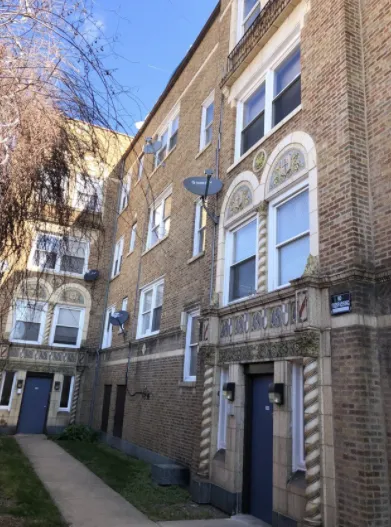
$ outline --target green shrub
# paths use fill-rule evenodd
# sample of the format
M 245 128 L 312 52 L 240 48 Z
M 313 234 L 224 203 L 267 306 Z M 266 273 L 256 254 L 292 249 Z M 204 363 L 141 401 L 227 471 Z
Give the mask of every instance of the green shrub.
M 89 427 L 84 425 L 78 424 L 72 424 L 65 428 L 58 438 L 60 440 L 65 440 L 86 442 L 93 443 L 97 441 L 99 436 L 98 432 L 95 431 Z

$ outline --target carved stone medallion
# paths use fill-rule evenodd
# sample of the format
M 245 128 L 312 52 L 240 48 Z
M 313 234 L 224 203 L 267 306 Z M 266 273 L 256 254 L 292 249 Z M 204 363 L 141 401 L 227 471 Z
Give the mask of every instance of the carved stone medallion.
M 296 148 L 293 148 L 282 155 L 277 161 L 272 172 L 270 180 L 269 189 L 271 191 L 286 181 L 301 170 L 305 168 L 305 160 L 303 152 Z
M 261 150 L 258 150 L 254 158 L 253 163 L 253 171 L 256 173 L 262 171 L 266 164 L 267 158 L 267 154 L 265 150 L 263 149 L 259 149 Z
M 253 199 L 252 192 L 248 185 L 241 185 L 233 194 L 230 200 L 228 205 L 227 218 L 231 218 L 239 213 L 251 204 Z

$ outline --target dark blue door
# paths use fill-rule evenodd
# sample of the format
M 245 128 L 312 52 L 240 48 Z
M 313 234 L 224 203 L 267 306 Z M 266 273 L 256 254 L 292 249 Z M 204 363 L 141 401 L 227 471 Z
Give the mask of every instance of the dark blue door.
M 264 375 L 262 376 L 253 377 L 252 394 L 251 465 L 250 498 L 250 513 L 254 516 L 270 524 L 272 523 L 272 518 L 273 498 L 272 494 L 273 476 L 273 405 L 269 402 L 268 395 L 268 390 L 269 384 L 273 382 L 273 375 Z
M 51 379 L 43 377 L 27 377 L 25 385 L 22 405 L 19 418 L 18 433 L 31 434 L 39 434 L 44 433 L 48 404 L 49 406 L 49 401 L 51 385 Z

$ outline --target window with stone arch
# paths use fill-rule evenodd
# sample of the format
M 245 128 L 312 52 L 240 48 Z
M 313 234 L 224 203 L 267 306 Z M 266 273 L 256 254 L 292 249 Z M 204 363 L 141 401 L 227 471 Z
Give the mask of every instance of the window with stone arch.
M 219 227 L 219 251 L 217 267 L 217 287 L 216 291 L 220 296 L 220 301 L 224 306 L 253 296 L 257 291 L 257 274 L 258 256 L 257 252 L 258 236 L 257 190 L 260 186 L 257 178 L 250 172 L 246 172 L 238 176 L 231 185 L 224 199 L 221 215 L 222 220 Z
M 264 189 L 265 203 L 265 213 L 267 210 L 267 268 L 268 272 L 267 283 L 269 291 L 289 286 L 291 281 L 301 277 L 305 272 L 310 256 L 318 257 L 317 181 L 315 148 L 310 136 L 301 132 L 296 132 L 292 137 L 291 141 L 284 140 L 275 149 L 269 159 L 261 180 Z
M 51 321 L 49 337 L 49 344 L 54 347 L 76 348 L 80 348 L 86 337 L 91 303 L 88 291 L 78 284 L 69 284 L 58 289 L 53 296 L 53 301 L 51 307 Z
M 51 286 L 45 280 L 32 278 L 23 280 L 20 284 L 16 291 L 15 297 L 8 316 L 6 332 L 9 334 L 10 341 L 21 344 L 41 344 L 44 340 L 49 298 L 52 292 Z

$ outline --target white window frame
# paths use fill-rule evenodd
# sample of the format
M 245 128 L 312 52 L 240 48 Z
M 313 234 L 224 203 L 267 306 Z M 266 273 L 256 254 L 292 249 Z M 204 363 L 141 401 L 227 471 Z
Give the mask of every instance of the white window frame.
M 222 368 L 220 374 L 219 406 L 218 429 L 217 442 L 217 446 L 218 450 L 224 449 L 225 450 L 227 446 L 226 443 L 227 431 L 229 408 L 229 404 L 228 400 L 224 397 L 223 393 L 223 389 L 224 385 L 229 381 L 229 368 Z
M 137 222 L 132 225 L 130 237 L 129 246 L 129 254 L 133 252 L 135 250 L 137 235 Z
M 275 77 L 275 72 L 284 61 L 301 45 L 299 36 L 296 35 L 283 49 L 281 53 L 261 71 L 255 76 L 256 80 L 248 84 L 238 95 L 236 119 L 235 144 L 235 162 L 244 157 L 258 147 L 264 140 L 293 116 L 302 105 L 297 106 L 294 110 L 278 123 L 273 126 L 273 102 L 278 97 L 274 95 Z M 242 132 L 244 128 L 244 106 L 247 101 L 264 83 L 265 86 L 264 133 L 264 135 L 255 144 L 242 154 L 241 152 L 242 144 Z M 300 76 L 303 71 L 300 70 Z
M 271 291 L 281 289 L 289 286 L 289 283 L 280 285 L 278 285 L 279 267 L 278 248 L 276 243 L 277 229 L 277 208 L 282 205 L 299 194 L 306 191 L 309 193 L 309 185 L 308 178 L 270 201 L 269 206 L 268 231 L 268 290 Z M 309 238 L 311 237 L 310 224 L 308 231 L 304 232 L 297 236 L 298 239 L 308 234 Z M 309 214 L 309 223 L 310 221 L 310 212 Z M 296 237 L 291 240 L 292 242 Z M 284 242 L 285 245 L 288 242 Z
M 131 186 L 131 175 L 129 172 L 121 182 L 120 180 L 121 189 L 121 193 L 119 207 L 119 214 L 121 214 L 127 207 L 129 203 Z
M 116 309 L 117 308 L 113 305 L 106 309 L 105 321 L 105 325 L 104 328 L 101 348 L 104 349 L 110 348 L 112 344 L 113 329 L 113 325 L 109 322 L 109 317 L 115 313 Z
M 294 361 L 292 364 L 292 468 L 293 472 L 306 470 L 304 448 L 304 382 L 303 365 Z
M 179 118 L 180 108 L 178 107 L 173 110 L 160 128 L 157 134 L 158 140 L 160 142 L 162 138 L 167 132 L 167 142 L 156 152 L 154 164 L 156 170 L 161 164 L 163 164 L 168 154 L 176 148 L 177 143 L 170 149 L 170 143 L 172 138 L 179 130 L 180 121 Z M 178 118 L 178 126 L 177 130 L 173 131 L 173 124 Z M 162 152 L 164 153 L 159 162 L 159 157 Z
M 116 243 L 115 245 L 113 262 L 112 267 L 111 277 L 112 279 L 119 275 L 121 271 L 122 265 L 123 254 L 124 244 L 124 236 L 122 236 Z
M 64 237 L 57 235 L 53 233 L 45 232 L 37 232 L 32 247 L 29 257 L 28 262 L 28 269 L 34 271 L 41 271 L 47 273 L 66 275 L 66 276 L 83 277 L 88 269 L 89 254 L 90 250 L 90 246 L 88 241 L 83 239 L 79 239 L 72 237 L 66 237 L 70 242 L 83 243 L 85 246 L 85 253 L 84 264 L 82 273 L 74 273 L 69 271 L 65 271 L 61 270 L 61 263 L 63 256 L 67 256 L 67 254 L 59 254 L 56 260 L 56 264 L 54 269 L 49 269 L 35 265 L 34 260 L 35 253 L 37 249 L 38 236 L 43 235 L 52 237 L 60 240 Z
M 75 188 L 73 194 L 72 206 L 77 210 L 83 211 L 86 210 L 90 212 L 101 212 L 103 208 L 103 187 L 104 183 L 103 179 L 87 175 L 84 179 L 80 173 L 76 174 Z M 94 188 L 98 199 L 97 207 L 91 209 L 85 206 L 81 207 L 80 205 L 80 201 L 78 198 L 78 192 L 82 186 L 83 190 L 86 183 Z M 92 199 L 93 195 L 90 196 Z
M 72 305 L 62 304 L 57 304 L 54 309 L 53 320 L 50 335 L 49 342 L 52 347 L 70 348 L 76 349 L 80 348 L 83 334 L 85 313 L 85 308 Z M 78 333 L 76 345 L 59 343 L 54 343 L 55 329 L 56 329 L 59 313 L 61 308 L 80 312 L 79 324 L 79 328 Z
M 205 222 L 205 226 L 200 225 L 202 215 L 206 213 L 202 200 L 198 200 L 195 204 L 195 217 L 194 222 L 193 245 L 193 257 L 203 253 L 205 251 L 206 237 L 206 231 L 207 217 Z M 201 251 L 199 249 L 201 235 L 202 231 L 204 236 L 203 243 L 203 247 Z
M 8 405 L 2 405 L 0 406 L 0 410 L 11 411 L 12 404 L 15 388 L 17 377 L 17 373 L 16 371 L 12 372 L 3 370 L 0 385 L 0 401 L 2 396 L 5 382 L 5 377 L 7 373 L 14 373 L 9 402 Z
M 210 124 L 206 128 L 206 121 L 207 111 L 212 104 L 215 104 L 214 98 L 215 100 L 215 92 L 213 91 L 202 104 L 201 122 L 200 137 L 200 146 L 199 148 L 201 152 L 204 149 L 210 144 L 212 143 L 213 139 L 213 130 L 212 133 L 212 137 L 211 139 L 207 144 L 206 139 L 206 132 L 208 127 L 213 129 L 214 119 L 214 114 L 212 120 Z M 214 110 L 215 113 L 215 107 Z
M 145 338 L 149 336 L 155 335 L 160 333 L 160 329 L 155 331 L 151 331 L 153 320 L 153 312 L 156 307 L 156 301 L 158 286 L 163 285 L 164 287 L 164 278 L 161 278 L 152 283 L 145 286 L 140 289 L 139 306 L 138 314 L 137 333 L 136 339 L 140 339 Z M 151 310 L 150 324 L 148 329 L 143 335 L 142 330 L 142 314 L 143 316 L 142 308 L 144 301 L 144 295 L 150 291 L 152 291 Z M 164 304 L 164 288 L 163 290 L 163 295 L 162 308 Z
M 192 329 L 193 318 L 198 318 L 200 315 L 200 311 L 201 310 L 198 309 L 187 312 L 186 337 L 185 343 L 184 366 L 184 382 L 192 382 L 196 381 L 196 375 L 190 375 L 191 347 L 195 345 L 191 343 Z M 197 344 L 197 350 L 199 345 L 199 341 Z
M 152 244 L 152 235 L 153 215 L 155 210 L 159 208 L 163 202 L 163 212 L 164 210 L 164 204 L 167 198 L 171 196 L 172 200 L 172 187 L 171 185 L 158 197 L 150 208 L 149 215 L 148 231 L 146 249 L 150 249 L 156 245 L 166 237 L 167 237 L 171 228 L 171 220 L 170 223 L 170 228 L 168 232 L 163 235 L 162 228 L 163 223 L 164 225 L 164 220 L 168 218 L 161 217 L 161 222 L 159 225 L 159 238 L 156 242 Z M 172 201 L 171 206 L 172 208 Z M 170 215 L 171 218 L 171 212 Z
M 74 376 L 71 376 L 71 381 L 68 399 L 68 403 L 67 407 L 63 407 L 59 406 L 59 412 L 70 412 L 72 404 L 75 378 Z M 60 403 L 61 405 L 62 392 L 64 384 L 64 379 L 65 375 L 64 374 L 61 389 L 60 399 Z
M 256 9 L 259 4 L 261 12 L 268 0 L 259 0 L 253 7 L 249 14 L 244 19 L 244 0 L 238 0 L 238 14 L 237 18 L 238 22 L 237 31 L 237 43 L 241 39 L 246 31 L 244 27 L 247 20 L 249 19 Z
M 139 181 L 141 180 L 144 169 L 144 158 L 145 160 L 144 154 L 141 154 L 139 158 L 138 158 L 137 177 L 137 181 Z
M 44 302 L 37 301 L 20 298 L 15 301 L 15 305 L 13 309 L 13 322 L 12 329 L 10 337 L 10 341 L 23 344 L 42 344 L 45 330 L 48 304 Z M 16 339 L 14 336 L 14 333 L 16 325 L 16 304 L 21 302 L 25 303 L 30 304 L 34 303 L 40 305 L 42 309 L 41 314 L 40 328 L 39 330 L 38 341 L 32 341 L 20 339 Z
M 224 305 L 229 305 L 244 301 L 249 298 L 253 297 L 257 290 L 257 280 L 258 258 L 258 238 L 256 234 L 254 254 L 255 252 L 255 266 L 254 289 L 254 294 L 230 301 L 229 299 L 230 283 L 230 271 L 233 264 L 234 236 L 235 232 L 241 229 L 250 223 L 254 221 L 256 222 L 256 233 L 258 233 L 258 217 L 253 215 L 245 219 L 240 223 L 233 226 L 226 230 L 225 235 L 225 249 L 224 272 L 224 286 L 223 297 Z
M 124 297 L 122 301 L 121 310 L 123 311 L 127 311 L 128 305 L 128 297 Z M 122 328 L 120 325 L 118 329 L 118 334 L 122 334 L 123 332 Z

